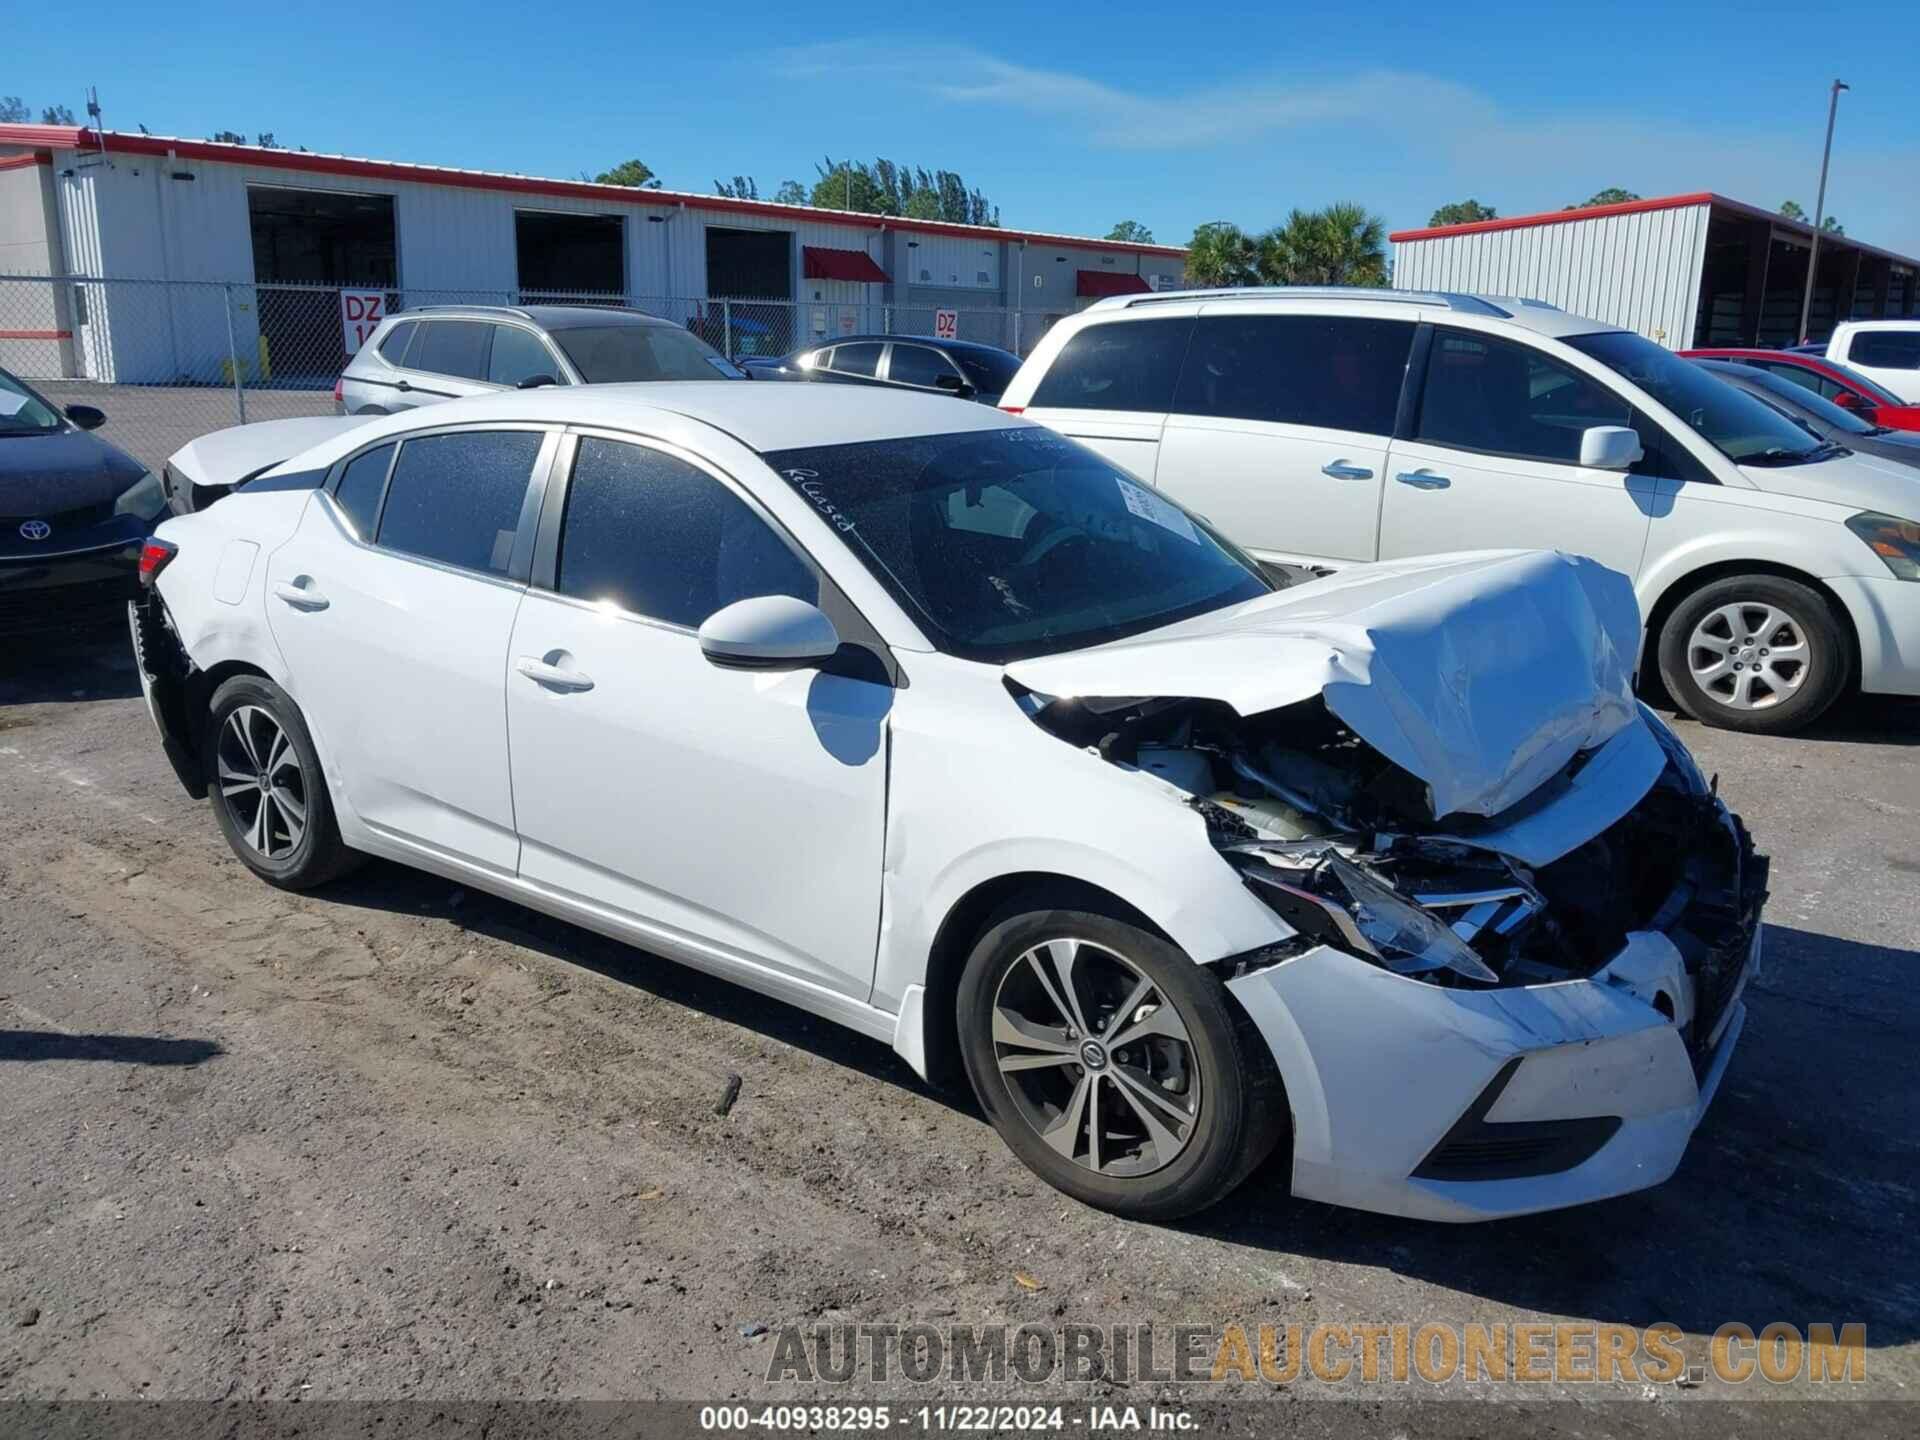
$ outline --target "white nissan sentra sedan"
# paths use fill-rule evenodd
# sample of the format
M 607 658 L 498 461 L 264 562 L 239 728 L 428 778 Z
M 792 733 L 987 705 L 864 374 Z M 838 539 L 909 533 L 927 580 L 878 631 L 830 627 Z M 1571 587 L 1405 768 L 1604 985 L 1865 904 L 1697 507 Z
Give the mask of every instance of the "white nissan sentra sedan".
M 1672 1173 L 1726 1069 L 1758 958 L 1767 865 L 1675 738 L 1629 689 L 1640 621 L 1626 579 L 1590 561 L 1534 551 L 1442 556 L 1366 567 L 1284 589 L 1199 518 L 1055 432 L 979 406 L 850 389 L 692 383 L 514 392 L 351 425 L 157 532 L 132 620 L 149 706 L 173 764 L 247 866 L 271 884 L 310 888 L 375 854 L 459 880 L 764 991 L 888 1043 L 924 1077 L 967 1077 L 985 1113 L 1021 1160 L 1067 1194 L 1126 1215 L 1171 1218 L 1215 1202 L 1283 1143 L 1295 1194 L 1379 1211 L 1461 1221 L 1570 1205 L 1654 1185 Z

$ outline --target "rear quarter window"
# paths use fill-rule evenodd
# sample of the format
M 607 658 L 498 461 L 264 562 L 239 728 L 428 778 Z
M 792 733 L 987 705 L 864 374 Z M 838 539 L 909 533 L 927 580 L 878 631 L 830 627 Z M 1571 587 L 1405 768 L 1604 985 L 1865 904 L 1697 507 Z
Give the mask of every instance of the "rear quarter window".
M 1191 317 L 1110 322 L 1088 326 L 1069 339 L 1037 385 L 1028 407 L 1166 413 L 1172 408 L 1174 389 L 1193 329 Z
M 416 322 L 404 321 L 393 326 L 377 347 L 379 354 L 387 361 L 397 366 L 404 364 L 407 351 L 418 327 Z

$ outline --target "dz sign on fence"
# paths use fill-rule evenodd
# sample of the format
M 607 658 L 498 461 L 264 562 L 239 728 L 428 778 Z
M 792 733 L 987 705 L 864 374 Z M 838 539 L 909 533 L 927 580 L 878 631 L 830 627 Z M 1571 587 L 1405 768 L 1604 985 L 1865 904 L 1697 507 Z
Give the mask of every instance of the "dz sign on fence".
M 935 311 L 933 333 L 935 339 L 950 340 L 957 340 L 957 311 L 950 309 L 939 309 Z
M 348 356 L 353 356 L 385 317 L 386 294 L 382 291 L 364 291 L 342 290 L 339 295 L 343 348 Z

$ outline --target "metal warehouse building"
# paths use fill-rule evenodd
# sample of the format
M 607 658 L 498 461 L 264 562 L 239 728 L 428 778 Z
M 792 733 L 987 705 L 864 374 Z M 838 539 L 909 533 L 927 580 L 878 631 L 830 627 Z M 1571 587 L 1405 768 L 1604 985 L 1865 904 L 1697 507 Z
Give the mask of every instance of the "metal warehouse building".
M 1580 315 L 1629 328 L 1674 349 L 1711 345 L 1789 345 L 1796 342 L 1813 230 L 1776 213 L 1707 192 L 1535 215 L 1393 233 L 1395 286 L 1411 289 L 1484 292 L 1538 298 Z M 1812 338 L 1823 338 L 1840 319 L 1910 317 L 1920 308 L 1920 261 L 1826 232 L 1821 235 L 1809 325 Z
M 958 335 L 1028 351 L 1052 321 L 1105 295 L 1178 287 L 1183 249 L 560 180 L 60 126 L 0 124 L 0 274 L 72 277 L 41 292 L 44 314 L 0 316 L 0 361 L 26 373 L 142 383 L 205 379 L 238 362 L 284 378 L 336 374 L 345 357 L 337 317 L 339 289 L 386 291 L 390 309 L 454 301 L 511 303 L 568 298 L 617 299 L 689 324 L 735 353 L 772 353 L 840 332 L 929 333 L 939 311 L 955 312 Z

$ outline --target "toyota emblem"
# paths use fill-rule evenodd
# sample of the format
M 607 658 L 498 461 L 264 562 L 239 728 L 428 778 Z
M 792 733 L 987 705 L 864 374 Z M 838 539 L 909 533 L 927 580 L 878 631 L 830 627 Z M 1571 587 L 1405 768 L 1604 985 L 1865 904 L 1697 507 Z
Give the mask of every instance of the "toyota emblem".
M 28 541 L 43 541 L 51 535 L 52 527 L 48 522 L 38 519 L 31 519 L 19 525 L 19 534 Z

